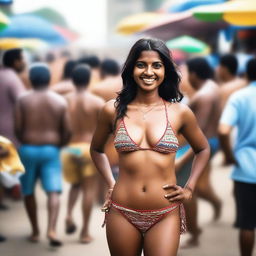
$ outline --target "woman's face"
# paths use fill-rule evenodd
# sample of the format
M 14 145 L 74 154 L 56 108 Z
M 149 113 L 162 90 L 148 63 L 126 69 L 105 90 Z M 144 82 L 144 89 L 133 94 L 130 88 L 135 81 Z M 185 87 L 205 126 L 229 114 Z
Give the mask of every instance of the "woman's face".
M 133 71 L 133 77 L 137 85 L 143 90 L 150 91 L 155 89 L 159 87 L 163 81 L 164 80 L 165 72 L 165 67 L 158 53 L 159 52 L 149 50 L 147 51 L 142 51 L 140 56 L 137 60 Z

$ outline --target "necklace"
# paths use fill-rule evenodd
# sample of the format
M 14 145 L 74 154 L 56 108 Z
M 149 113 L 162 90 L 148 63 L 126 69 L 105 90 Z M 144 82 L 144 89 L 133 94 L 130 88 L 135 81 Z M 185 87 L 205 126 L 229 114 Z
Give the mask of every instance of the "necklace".
M 136 108 L 142 113 L 142 118 L 144 122 L 146 119 L 146 115 L 151 111 L 157 106 L 160 104 L 158 103 L 153 105 L 151 105 L 153 106 L 148 109 L 145 110 L 147 111 L 143 111 L 141 107 Z M 145 105 L 145 107 L 149 107 L 149 105 Z

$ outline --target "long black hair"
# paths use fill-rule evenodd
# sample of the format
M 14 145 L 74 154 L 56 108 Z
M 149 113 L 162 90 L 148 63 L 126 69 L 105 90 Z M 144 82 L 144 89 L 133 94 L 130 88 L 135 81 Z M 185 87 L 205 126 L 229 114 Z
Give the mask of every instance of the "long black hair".
M 133 71 L 137 60 L 140 56 L 142 51 L 157 51 L 165 67 L 165 77 L 162 83 L 158 88 L 159 96 L 167 101 L 178 102 L 183 98 L 183 96 L 179 89 L 180 77 L 172 60 L 169 50 L 163 41 L 158 39 L 152 38 L 142 38 L 135 43 L 131 49 L 125 62 L 122 71 L 123 89 L 118 94 L 115 104 L 117 111 L 116 121 L 121 118 L 126 114 L 128 104 L 133 101 L 137 93 L 137 85 L 133 77 Z

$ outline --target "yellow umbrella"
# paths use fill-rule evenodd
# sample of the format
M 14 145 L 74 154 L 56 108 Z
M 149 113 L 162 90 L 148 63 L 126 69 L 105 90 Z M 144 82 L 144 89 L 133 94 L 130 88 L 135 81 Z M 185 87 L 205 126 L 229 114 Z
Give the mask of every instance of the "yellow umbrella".
M 140 31 L 151 24 L 166 15 L 158 13 L 150 12 L 145 12 L 143 13 L 139 13 L 134 15 L 128 16 L 123 19 L 117 24 L 116 29 L 118 33 L 126 35 L 129 35 Z
M 256 26 L 256 0 L 233 0 L 221 4 L 211 5 L 207 5 L 194 8 L 191 11 L 193 12 L 193 16 L 201 20 L 208 21 L 216 21 L 222 19 L 234 25 L 241 26 Z
M 10 22 L 8 18 L 5 14 L 0 11 L 0 30 L 4 29 L 9 23 Z
M 2 38 L 4 39 L 0 39 L 0 49 L 5 50 L 13 48 L 27 48 L 32 49 L 39 48 L 43 48 L 47 46 L 47 44 L 41 40 L 35 39 L 27 39 L 9 38 Z

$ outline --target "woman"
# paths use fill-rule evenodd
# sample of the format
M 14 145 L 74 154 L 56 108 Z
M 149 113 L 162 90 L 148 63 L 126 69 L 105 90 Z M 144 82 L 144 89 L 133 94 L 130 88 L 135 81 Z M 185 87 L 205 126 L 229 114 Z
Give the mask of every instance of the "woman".
M 145 256 L 176 256 L 181 231 L 184 231 L 184 218 L 182 202 L 191 198 L 198 177 L 208 161 L 209 155 L 208 143 L 197 124 L 195 117 L 189 108 L 178 102 L 183 98 L 178 88 L 180 78 L 170 57 L 168 47 L 159 39 L 140 39 L 133 46 L 124 65 L 122 73 L 123 87 L 116 100 L 107 102 L 103 108 L 99 118 L 98 125 L 91 144 L 91 154 L 96 166 L 107 182 L 109 189 L 103 209 L 106 211 L 106 230 L 108 243 L 111 255 L 125 255 L 130 256 L 141 255 L 142 249 Z M 178 148 L 178 135 L 183 135 L 189 143 L 195 152 L 195 156 L 190 178 L 184 188 L 176 186 L 175 165 L 175 153 Z M 115 137 L 115 146 L 119 154 L 119 165 L 120 171 L 116 184 L 111 171 L 108 160 L 104 152 L 104 146 L 111 132 Z

